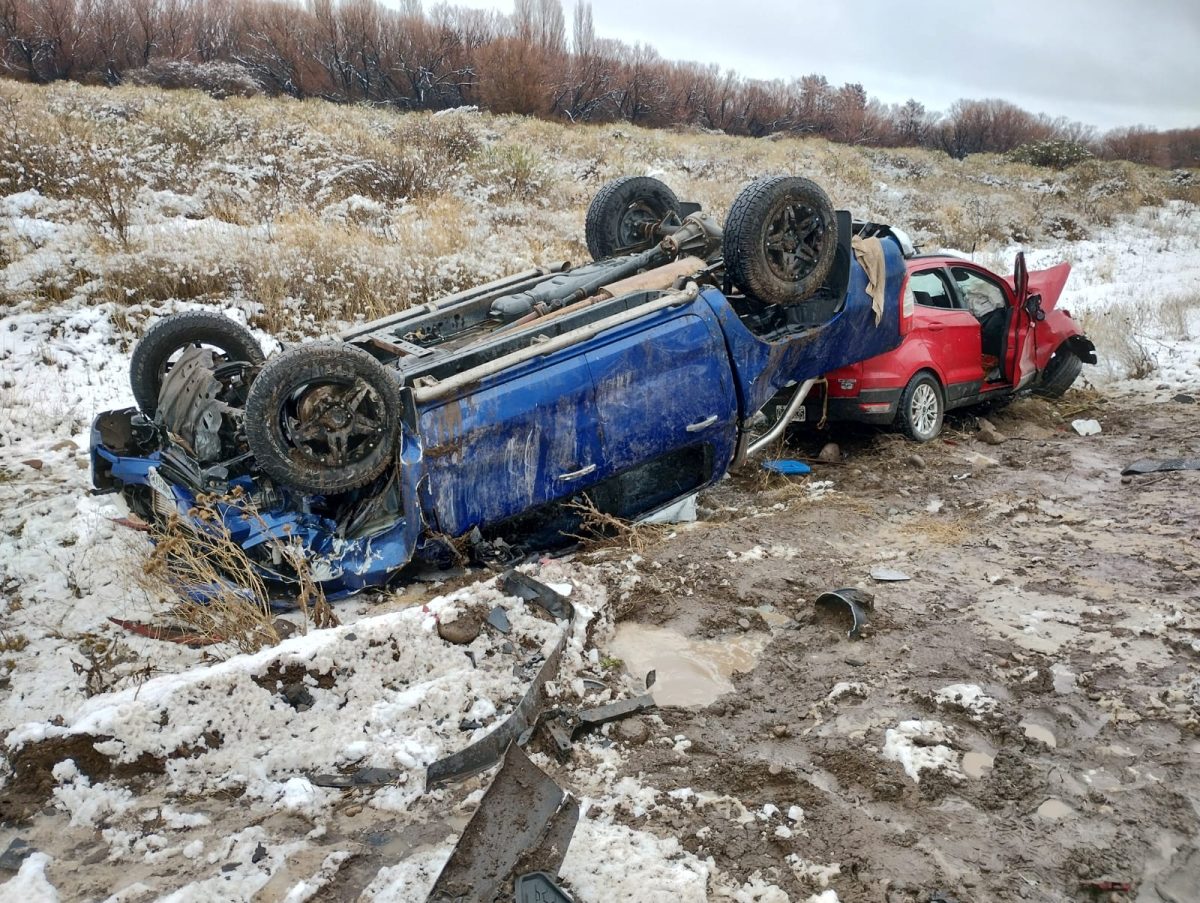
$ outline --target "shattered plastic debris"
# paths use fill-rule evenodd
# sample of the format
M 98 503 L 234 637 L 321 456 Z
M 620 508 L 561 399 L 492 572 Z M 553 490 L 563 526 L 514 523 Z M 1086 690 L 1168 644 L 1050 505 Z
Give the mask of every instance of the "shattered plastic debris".
M 781 459 L 774 461 L 766 461 L 762 463 L 763 469 L 783 475 L 800 475 L 812 473 L 812 469 L 807 463 L 792 459 Z
M 910 575 L 902 571 L 893 568 L 885 567 L 878 567 L 871 570 L 870 575 L 874 580 L 881 582 L 900 582 L 907 581 L 911 579 Z
M 1071 425 L 1075 432 L 1081 436 L 1089 436 L 1101 434 L 1102 430 L 1100 423 L 1094 419 L 1077 419 L 1072 421 Z

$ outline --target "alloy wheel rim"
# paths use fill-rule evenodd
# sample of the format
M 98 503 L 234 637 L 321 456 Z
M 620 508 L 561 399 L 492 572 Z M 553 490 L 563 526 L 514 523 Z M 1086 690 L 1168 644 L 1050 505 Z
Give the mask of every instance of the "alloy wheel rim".
M 910 414 L 916 431 L 923 436 L 930 435 L 936 426 L 938 409 L 937 397 L 932 387 L 927 383 L 923 383 L 915 388 L 910 406 Z

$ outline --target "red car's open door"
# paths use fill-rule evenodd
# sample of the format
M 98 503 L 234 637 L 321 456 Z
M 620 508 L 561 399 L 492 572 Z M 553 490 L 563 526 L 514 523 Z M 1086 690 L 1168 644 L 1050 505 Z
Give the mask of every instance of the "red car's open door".
M 1015 309 L 1012 316 L 1006 351 L 1005 372 L 1015 389 L 1025 385 L 1036 376 L 1036 366 L 1033 323 L 1041 312 L 1040 305 L 1029 305 L 1029 301 L 1038 296 L 1029 296 L 1029 279 L 1024 252 L 1019 252 L 1016 258 L 1013 280 Z

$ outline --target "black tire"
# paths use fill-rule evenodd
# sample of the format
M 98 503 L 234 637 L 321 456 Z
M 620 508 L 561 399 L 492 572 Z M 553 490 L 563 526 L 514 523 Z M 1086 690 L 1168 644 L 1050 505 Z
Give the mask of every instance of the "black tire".
M 1034 394 L 1052 398 L 1062 397 L 1082 372 L 1083 361 L 1067 344 L 1058 348 L 1048 363 Z
M 601 260 L 619 253 L 626 253 L 651 247 L 655 238 L 644 236 L 645 226 L 659 223 L 672 213 L 678 215 L 680 208 L 679 202 L 673 191 L 657 178 L 639 176 L 629 176 L 612 180 L 601 187 L 589 205 L 585 222 L 585 234 L 587 247 L 594 260 Z
M 725 267 L 733 283 L 746 294 L 769 303 L 787 305 L 802 302 L 817 292 L 828 277 L 836 259 L 839 239 L 835 212 L 829 196 L 815 183 L 802 177 L 776 176 L 758 179 L 745 188 L 734 200 L 724 227 L 723 248 Z
M 928 442 L 940 434 L 944 420 L 945 410 L 945 397 L 941 386 L 935 375 L 928 371 L 921 371 L 911 379 L 901 396 L 897 417 L 902 429 L 909 438 L 920 443 Z
M 143 413 L 152 417 L 156 411 L 162 383 L 174 355 L 192 345 L 210 346 L 219 350 L 227 362 L 245 362 L 256 366 L 264 361 L 264 356 L 252 333 L 244 326 L 218 313 L 210 311 L 190 311 L 163 318 L 150 327 L 133 349 L 130 366 L 130 383 L 137 404 Z
M 363 487 L 385 471 L 394 458 L 399 437 L 402 405 L 396 376 L 364 350 L 337 341 L 299 345 L 271 359 L 250 386 L 245 409 L 246 439 L 259 467 L 275 481 L 306 493 L 335 494 Z

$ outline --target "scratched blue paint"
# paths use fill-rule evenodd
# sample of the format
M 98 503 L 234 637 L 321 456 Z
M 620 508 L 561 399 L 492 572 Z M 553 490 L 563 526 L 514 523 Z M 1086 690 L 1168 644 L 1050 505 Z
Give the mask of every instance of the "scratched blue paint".
M 432 533 L 460 536 L 476 526 L 493 525 L 547 503 L 563 499 L 667 453 L 697 446 L 707 447 L 712 467 L 706 485 L 719 480 L 732 462 L 743 425 L 783 387 L 892 349 L 899 344 L 899 295 L 906 266 L 895 244 L 885 240 L 886 298 L 882 322 L 876 327 L 863 269 L 854 261 L 844 307 L 825 323 L 772 342 L 751 333 L 719 290 L 708 287 L 696 298 L 620 324 L 574 346 L 515 364 L 416 411 L 417 435 L 404 429 L 398 465 L 404 515 L 367 537 L 342 538 L 337 523 L 311 512 L 317 500 L 285 494 L 272 509 L 251 514 L 232 501 L 218 504 L 219 515 L 234 540 L 249 550 L 268 542 L 300 540 L 328 597 L 335 599 L 387 581 L 417 553 L 432 546 Z M 151 472 L 161 464 L 158 451 L 143 457 L 120 456 L 105 446 L 94 428 L 92 441 L 93 483 L 100 474 L 124 485 L 151 485 Z M 178 512 L 186 517 L 196 501 L 185 487 L 170 485 Z M 239 478 L 247 496 L 257 491 L 251 478 Z

